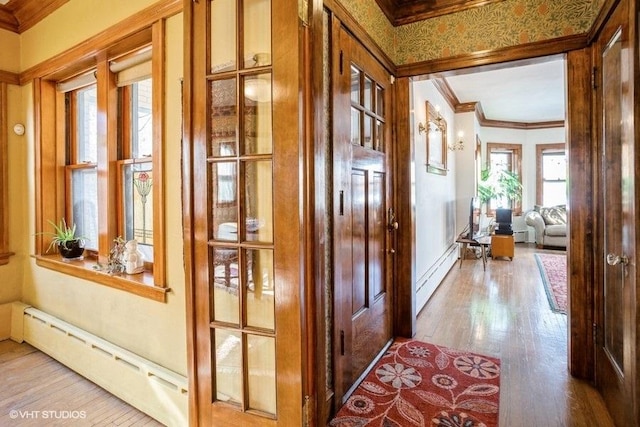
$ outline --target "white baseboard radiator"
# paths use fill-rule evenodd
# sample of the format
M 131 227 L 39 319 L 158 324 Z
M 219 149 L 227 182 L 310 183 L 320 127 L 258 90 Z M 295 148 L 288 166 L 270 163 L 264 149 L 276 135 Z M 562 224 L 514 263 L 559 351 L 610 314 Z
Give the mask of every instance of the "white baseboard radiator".
M 419 313 L 421 309 L 425 306 L 428 301 L 452 267 L 456 262 L 458 258 L 458 245 L 454 243 L 449 247 L 445 251 L 423 275 L 416 280 L 416 312 Z
M 136 408 L 168 426 L 188 426 L 188 382 L 186 378 L 85 331 L 37 309 L 23 305 L 22 328 L 22 339 Z

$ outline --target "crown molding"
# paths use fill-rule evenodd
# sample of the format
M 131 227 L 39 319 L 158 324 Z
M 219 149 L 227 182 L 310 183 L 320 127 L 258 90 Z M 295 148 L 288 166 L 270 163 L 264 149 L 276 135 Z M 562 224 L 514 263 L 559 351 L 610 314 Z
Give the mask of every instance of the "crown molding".
M 556 128 L 565 126 L 565 120 L 554 121 L 534 122 L 519 122 L 487 119 L 480 102 L 471 102 L 461 103 L 453 90 L 448 83 L 445 78 L 435 78 L 431 80 L 438 91 L 456 114 L 463 113 L 474 112 L 480 126 L 487 127 L 513 129 L 526 130 L 539 129 Z
M 19 74 L 7 71 L 1 70 L 0 71 L 0 82 L 9 84 L 18 85 L 20 84 L 20 78 Z
M 422 0 L 376 0 L 377 4 L 393 25 L 398 26 L 412 23 L 440 16 L 460 12 L 469 9 L 488 5 L 494 3 L 500 2 L 504 0 Z

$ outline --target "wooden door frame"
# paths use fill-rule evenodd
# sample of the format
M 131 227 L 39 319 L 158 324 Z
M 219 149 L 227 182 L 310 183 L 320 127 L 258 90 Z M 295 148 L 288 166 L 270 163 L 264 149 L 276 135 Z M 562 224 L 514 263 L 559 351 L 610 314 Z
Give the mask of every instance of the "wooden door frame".
M 325 0 L 324 5 L 333 16 L 337 17 L 396 78 L 394 89 L 395 193 L 398 220 L 404 233 L 399 233 L 396 244 L 394 328 L 396 336 L 413 337 L 416 332 L 415 286 L 416 282 L 415 263 L 416 252 L 414 235 L 416 226 L 415 207 L 410 193 L 398 190 L 411 187 L 411 167 L 414 157 L 414 147 L 411 141 L 411 127 L 409 111 L 411 81 L 416 76 L 481 66 L 494 67 L 501 63 L 559 54 L 566 54 L 568 103 L 567 110 L 567 146 L 570 181 L 569 242 L 568 282 L 572 290 L 569 296 L 568 367 L 573 376 L 587 380 L 594 380 L 593 314 L 595 277 L 594 264 L 594 231 L 585 234 L 584 230 L 594 230 L 594 201 L 591 195 L 596 191 L 593 166 L 597 155 L 593 148 L 591 72 L 592 64 L 590 47 L 618 0 L 606 0 L 590 31 L 586 34 L 565 37 L 523 45 L 398 66 L 392 61 L 342 5 L 335 0 Z M 315 91 L 315 141 L 325 141 L 321 96 L 322 92 L 322 31 L 316 31 L 314 36 L 313 57 L 315 61 L 312 78 Z M 314 279 L 316 284 L 316 349 L 319 356 L 329 344 L 325 339 L 327 321 L 324 317 L 328 303 L 319 287 L 328 279 L 326 274 L 327 262 L 321 261 L 316 264 Z M 331 383 L 331 374 L 322 363 L 317 366 L 316 387 L 317 395 L 316 420 L 326 422 L 333 409 L 333 391 L 326 385 Z M 324 170 L 316 169 L 316 213 L 319 206 L 324 206 L 324 193 L 318 190 L 326 187 Z M 326 142 L 315 148 L 315 166 L 321 166 L 326 159 Z M 325 220 L 319 214 L 315 220 L 315 231 L 327 230 Z M 314 250 L 318 255 L 323 253 L 324 245 L 316 241 Z M 321 17 L 316 17 L 316 28 L 321 28 Z M 316 236 L 327 236 L 324 232 Z
M 572 208 L 569 212 L 568 286 L 570 287 L 569 302 L 568 364 L 571 374 L 576 377 L 589 380 L 593 380 L 593 309 L 594 305 L 593 244 L 593 235 L 583 231 L 593 229 L 594 222 L 592 193 L 594 192 L 592 166 L 596 160 L 592 145 L 591 82 L 591 51 L 586 38 L 579 43 L 573 40 L 564 44 L 556 42 L 536 43 L 529 48 L 508 48 L 497 51 L 492 55 L 484 54 L 482 60 L 471 54 L 451 61 L 436 61 L 424 65 L 423 74 L 449 71 L 459 68 L 468 68 L 480 65 L 491 65 L 519 59 L 525 59 L 566 53 L 568 103 L 567 108 L 567 138 L 568 164 L 570 180 L 569 203 Z M 409 337 L 415 334 L 415 309 L 413 300 L 415 281 L 415 272 L 411 264 L 415 256 L 415 243 L 411 236 L 399 235 L 398 252 L 398 285 L 397 289 L 398 315 L 396 320 L 399 334 Z M 400 167 L 397 184 L 401 188 L 412 188 L 408 166 L 412 163 L 414 148 L 400 143 L 398 163 L 407 167 Z M 408 193 L 398 192 L 399 220 L 415 228 L 415 208 Z M 408 116 L 397 121 L 397 141 L 411 141 Z M 411 77 L 405 76 L 398 79 L 397 88 L 397 99 L 408 101 Z M 406 68 L 400 67 L 399 74 L 416 72 L 417 68 L 412 65 Z
M 583 230 L 593 230 L 595 201 L 592 196 L 596 191 L 593 167 L 598 158 L 592 143 L 592 98 L 591 81 L 592 63 L 590 46 L 618 1 L 607 0 L 589 33 L 519 46 L 406 65 L 398 67 L 397 99 L 408 101 L 411 78 L 416 76 L 453 71 L 465 68 L 484 66 L 489 69 L 501 63 L 559 54 L 566 54 L 568 103 L 567 108 L 567 138 L 568 164 L 570 179 L 569 202 L 571 208 L 569 214 L 568 286 L 572 290 L 569 294 L 568 330 L 568 364 L 571 374 L 579 379 L 594 380 L 594 370 L 593 315 L 595 278 L 594 273 L 594 234 Z M 411 264 L 415 256 L 415 243 L 410 235 L 399 235 L 398 252 L 397 323 L 400 327 L 397 331 L 403 336 L 413 336 L 415 332 L 415 309 L 413 300 L 415 281 L 415 273 Z M 411 140 L 409 117 L 402 116 L 396 123 L 396 136 L 400 153 L 397 161 L 400 166 L 411 164 L 414 148 L 401 142 Z M 411 228 L 415 227 L 415 208 L 412 204 L 410 194 L 398 192 L 399 221 L 411 222 Z M 410 174 L 401 172 L 406 168 L 400 167 L 397 175 L 399 188 L 411 188 Z M 405 111 L 409 107 L 396 110 Z

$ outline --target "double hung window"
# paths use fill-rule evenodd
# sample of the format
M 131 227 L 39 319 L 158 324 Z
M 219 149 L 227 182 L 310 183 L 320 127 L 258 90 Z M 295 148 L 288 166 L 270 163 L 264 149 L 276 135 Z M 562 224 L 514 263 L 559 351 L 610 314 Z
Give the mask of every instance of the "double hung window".
M 72 76 L 65 78 L 64 71 L 37 80 L 37 119 L 41 124 L 40 146 L 37 158 L 40 165 L 38 231 L 47 231 L 48 220 L 56 222 L 63 218 L 77 227 L 77 233 L 85 239 L 85 260 L 61 264 L 57 257 L 46 253 L 48 240 L 39 236 L 36 249 L 39 264 L 155 299 L 164 301 L 164 265 L 162 154 L 162 92 L 163 76 L 162 67 L 153 67 L 154 60 L 160 62 L 163 55 L 161 44 L 151 39 L 162 31 L 160 25 L 156 31 L 142 31 L 140 38 L 144 43 L 133 47 L 125 43 L 109 47 L 97 53 L 89 67 L 78 74 L 76 64 L 69 67 Z M 95 274 L 108 264 L 116 241 L 136 239 L 144 258 L 144 273 L 136 275 Z M 48 148 L 47 136 L 55 140 L 55 148 Z M 60 170 L 64 171 L 64 176 L 58 176 Z
M 537 162 L 537 170 L 536 201 L 538 205 L 547 206 L 563 205 L 567 203 L 567 162 L 565 144 L 536 144 Z
M 522 144 L 487 143 L 487 154 L 488 158 L 487 165 L 492 172 L 496 172 L 500 170 L 504 170 L 512 173 L 522 178 L 521 164 L 522 162 Z M 504 199 L 492 199 L 490 203 L 489 210 L 491 215 L 497 207 L 510 207 L 515 215 L 521 214 L 522 210 L 522 206 L 521 199 L 513 200 Z
M 65 92 L 66 114 L 67 118 L 66 135 L 67 142 L 66 149 L 66 189 L 67 211 L 77 228 L 77 234 L 85 239 L 85 250 L 98 251 L 98 234 L 99 234 L 97 218 L 98 199 L 97 172 L 97 97 L 96 84 L 94 82 L 87 86 Z M 60 89 L 64 90 L 64 85 L 60 85 Z

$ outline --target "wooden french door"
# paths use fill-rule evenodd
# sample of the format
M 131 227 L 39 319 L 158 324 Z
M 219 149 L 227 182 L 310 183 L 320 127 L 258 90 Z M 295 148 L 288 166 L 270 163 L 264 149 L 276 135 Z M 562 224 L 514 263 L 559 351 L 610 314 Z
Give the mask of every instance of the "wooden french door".
M 224 427 L 247 426 L 298 426 L 304 424 L 305 371 L 302 366 L 307 357 L 303 338 L 306 328 L 303 314 L 304 284 L 304 245 L 301 160 L 303 139 L 301 89 L 301 41 L 298 9 L 286 0 L 200 0 L 185 3 L 187 51 L 185 78 L 185 140 L 184 144 L 185 240 L 187 275 L 190 291 L 187 296 L 188 308 L 191 425 Z
M 392 166 L 393 150 L 391 140 L 391 76 L 342 26 L 335 25 L 334 72 L 334 136 L 334 240 L 335 280 L 334 305 L 335 317 L 334 338 L 336 405 L 340 404 L 371 363 L 392 339 L 392 245 L 395 217 L 391 208 L 392 194 Z
M 636 296 L 635 264 L 636 202 L 635 168 L 633 88 L 634 84 L 632 52 L 629 25 L 629 0 L 622 0 L 604 28 L 595 45 L 595 61 L 598 74 L 596 111 L 600 144 L 602 201 L 601 199 L 603 240 L 601 256 L 603 279 L 600 287 L 596 291 L 596 383 L 617 425 L 637 425 L 634 400 L 636 376 Z

